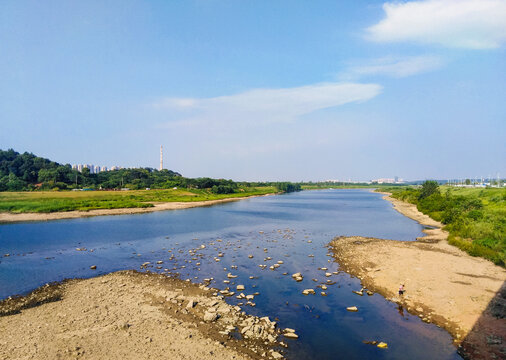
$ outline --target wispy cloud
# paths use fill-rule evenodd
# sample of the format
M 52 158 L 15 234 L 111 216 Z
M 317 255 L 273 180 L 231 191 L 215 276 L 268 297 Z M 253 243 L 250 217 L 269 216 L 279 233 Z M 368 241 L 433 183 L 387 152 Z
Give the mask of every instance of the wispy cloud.
M 291 88 L 271 89 L 255 89 L 233 95 L 205 98 L 165 98 L 153 104 L 154 108 L 168 112 L 177 124 L 182 125 L 186 123 L 194 125 L 199 122 L 206 123 L 241 123 L 254 124 L 292 121 L 302 116 L 322 109 L 339 106 L 346 104 L 366 101 L 375 97 L 381 92 L 382 87 L 377 84 L 343 83 L 322 83 L 311 85 Z
M 354 65 L 346 69 L 342 75 L 345 78 L 351 79 L 369 75 L 379 75 L 400 78 L 435 70 L 440 68 L 446 63 L 441 57 L 435 56 L 423 56 L 401 57 L 392 57 L 390 56 Z
M 367 39 L 378 42 L 412 42 L 442 45 L 448 47 L 475 49 L 493 49 L 502 46 L 506 41 L 506 1 L 502 0 L 427 0 L 423 1 L 403 2 L 388 2 L 383 5 L 386 17 L 377 24 L 367 28 Z

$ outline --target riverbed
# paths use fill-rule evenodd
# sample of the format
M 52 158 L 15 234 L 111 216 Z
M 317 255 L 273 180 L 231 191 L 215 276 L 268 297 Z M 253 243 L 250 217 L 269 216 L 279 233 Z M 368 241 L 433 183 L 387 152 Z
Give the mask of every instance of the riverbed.
M 233 305 L 241 303 L 247 313 L 277 319 L 280 326 L 296 329 L 300 339 L 287 341 L 289 346 L 285 353 L 289 359 L 362 359 L 366 358 L 405 359 L 459 359 L 448 333 L 432 324 L 426 324 L 377 294 L 360 296 L 352 292 L 361 289 L 360 280 L 340 271 L 326 246 L 334 237 L 355 235 L 411 242 L 422 235 L 422 225 L 396 212 L 390 203 L 382 199 L 383 195 L 361 190 L 320 190 L 249 199 L 210 207 L 132 215 L 98 217 L 44 222 L 0 225 L 0 255 L 9 254 L 0 258 L 0 298 L 25 293 L 48 282 L 77 277 L 90 277 L 119 270 L 134 269 L 171 274 L 197 283 L 208 279 L 209 286 L 237 292 L 226 300 Z M 246 301 L 235 297 L 241 292 L 254 295 L 253 306 L 245 305 Z M 388 349 L 380 349 L 363 341 L 381 341 L 388 343 Z M 304 276 L 302 282 L 296 282 L 291 275 L 298 271 Z M 302 295 L 303 289 L 315 289 L 315 295 Z M 348 306 L 357 306 L 358 312 L 346 311 Z M 236 291 L 237 285 L 244 285 L 244 290 Z

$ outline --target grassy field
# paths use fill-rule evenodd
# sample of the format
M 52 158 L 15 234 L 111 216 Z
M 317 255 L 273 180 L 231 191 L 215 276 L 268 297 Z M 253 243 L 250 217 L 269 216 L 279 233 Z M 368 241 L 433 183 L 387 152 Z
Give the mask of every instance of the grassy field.
M 506 189 L 496 188 L 460 188 L 441 186 L 439 191 L 421 200 L 419 188 L 386 189 L 392 193 L 394 197 L 417 205 L 418 209 L 436 220 L 441 221 L 449 232 L 449 243 L 458 247 L 472 255 L 486 258 L 502 266 L 506 266 Z
M 250 187 L 242 188 L 238 192 L 230 194 L 214 194 L 207 190 L 192 189 L 144 190 L 120 191 L 47 191 L 25 192 L 0 192 L 0 212 L 23 213 L 46 213 L 78 210 L 85 211 L 95 209 L 135 208 L 152 207 L 155 202 L 188 202 L 201 201 L 276 193 L 276 187 L 265 187 Z

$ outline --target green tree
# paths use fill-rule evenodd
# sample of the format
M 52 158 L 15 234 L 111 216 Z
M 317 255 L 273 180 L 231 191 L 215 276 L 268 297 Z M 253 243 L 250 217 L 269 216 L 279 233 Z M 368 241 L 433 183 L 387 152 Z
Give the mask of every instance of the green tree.
M 428 197 L 433 194 L 438 193 L 439 193 L 439 186 L 437 182 L 438 181 L 431 180 L 427 180 L 422 184 L 422 188 L 419 197 L 419 199 L 423 199 Z

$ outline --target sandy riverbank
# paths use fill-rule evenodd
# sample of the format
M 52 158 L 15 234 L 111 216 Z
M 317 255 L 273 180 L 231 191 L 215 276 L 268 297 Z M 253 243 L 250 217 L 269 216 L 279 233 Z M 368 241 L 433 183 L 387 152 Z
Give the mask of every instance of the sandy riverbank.
M 47 213 L 10 213 L 0 212 L 0 223 L 10 223 L 36 221 L 45 221 L 99 216 L 110 215 L 120 215 L 146 213 L 160 211 L 183 209 L 198 207 L 209 206 L 222 203 L 237 201 L 260 196 L 269 196 L 273 194 L 268 194 L 264 195 L 256 195 L 245 197 L 226 198 L 224 199 L 203 201 L 187 202 L 175 202 L 153 203 L 154 207 L 144 208 L 130 208 L 108 209 L 100 209 L 85 211 L 74 211 Z
M 506 354 L 506 321 L 504 320 L 506 299 L 506 270 L 484 259 L 472 257 L 447 243 L 447 233 L 441 229 L 441 224 L 418 212 L 416 206 L 391 198 L 387 194 L 384 198 L 392 202 L 396 210 L 422 224 L 437 227 L 423 231 L 427 234 L 413 242 L 401 242 L 392 240 L 358 237 L 341 237 L 333 240 L 331 246 L 337 260 L 345 271 L 360 278 L 364 286 L 403 306 L 410 312 L 419 316 L 427 322 L 432 322 L 448 330 L 461 346 L 459 352 L 474 359 L 489 359 L 500 358 Z M 397 291 L 400 284 L 405 284 L 406 292 L 403 296 L 399 296 Z
M 124 271 L 84 280 L 72 280 L 51 286 L 42 287 L 30 295 L 19 299 L 10 299 L 0 302 L 0 359 L 138 359 L 142 358 L 199 359 L 266 359 L 281 358 L 281 332 L 270 319 L 244 315 L 240 308 L 229 305 L 220 297 L 213 295 L 214 290 L 174 278 L 161 275 L 140 273 L 133 271 Z M 244 338 L 237 339 L 241 332 Z

